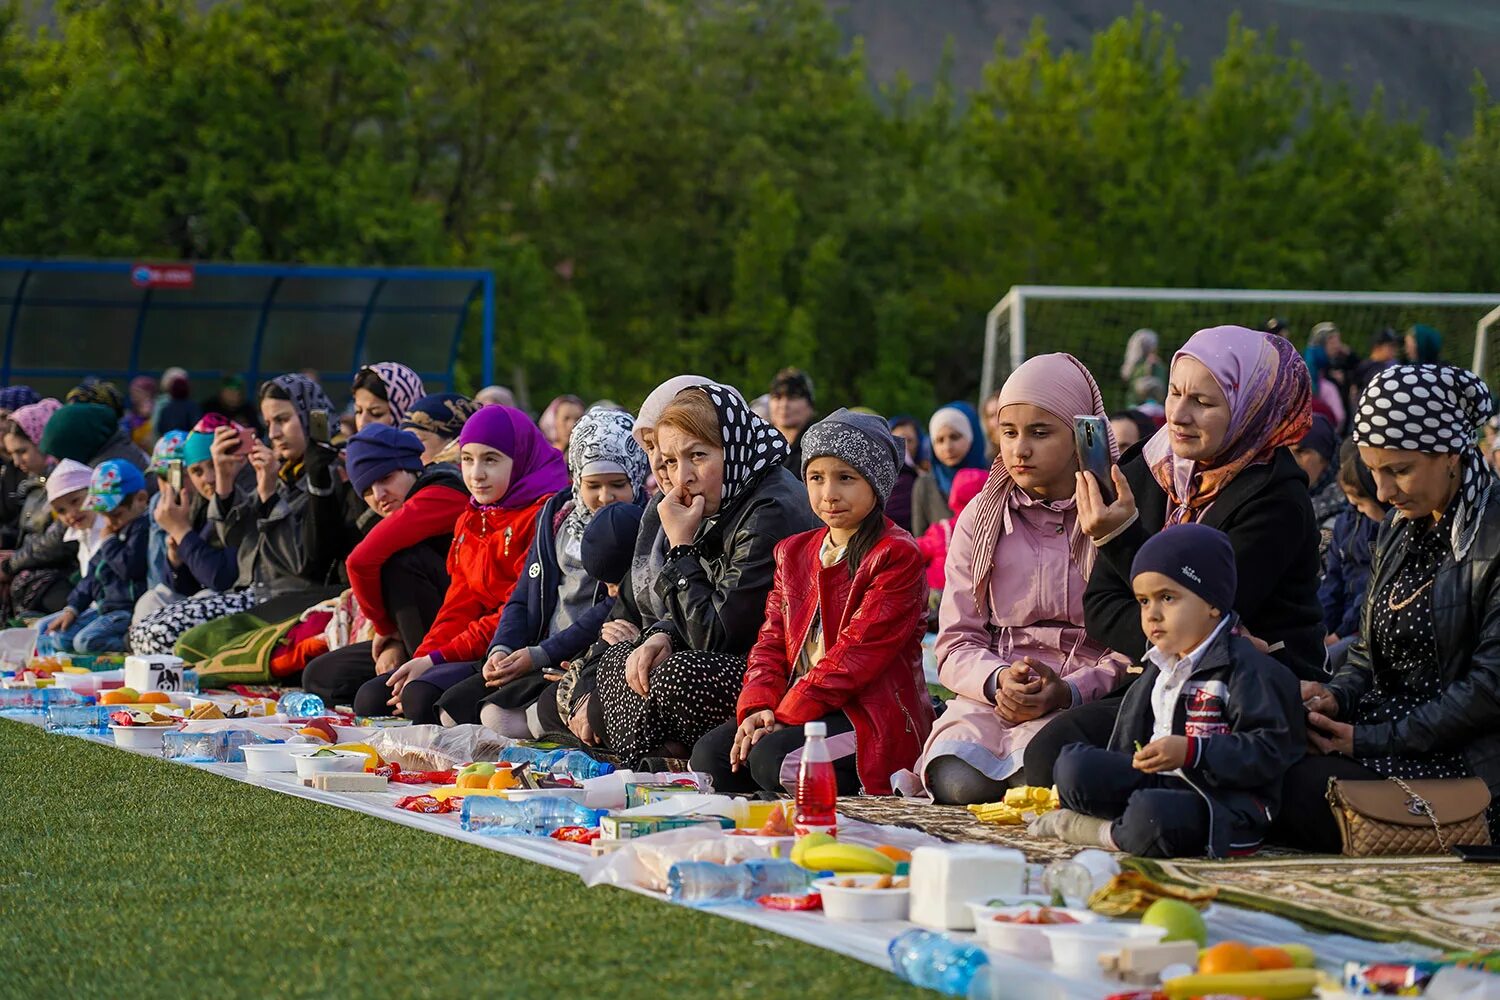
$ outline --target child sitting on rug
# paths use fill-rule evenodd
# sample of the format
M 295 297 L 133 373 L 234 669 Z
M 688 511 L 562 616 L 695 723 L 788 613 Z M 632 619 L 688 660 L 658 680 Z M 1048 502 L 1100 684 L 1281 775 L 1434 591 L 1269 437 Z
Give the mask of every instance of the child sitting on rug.
M 107 536 L 92 558 L 88 575 L 74 588 L 64 609 L 38 623 L 49 651 L 96 653 L 126 650 L 125 639 L 136 600 L 147 590 L 147 539 L 149 526 L 144 515 L 149 501 L 144 476 L 134 465 L 120 459 L 102 462 L 92 473 L 85 507 L 107 518 Z
M 1237 617 L 1232 612 L 1238 575 L 1229 536 L 1206 525 L 1187 523 L 1162 529 L 1140 548 L 1131 571 L 1143 629 L 1152 646 L 1145 655 L 1145 671 L 1125 696 L 1108 750 L 1075 743 L 1062 749 L 1054 771 L 1061 808 L 1031 825 L 1032 834 L 1149 857 L 1211 856 L 1215 858 L 1255 852 L 1278 810 L 1283 776 L 1305 753 L 1304 714 L 1294 674 L 1236 632 Z
M 840 794 L 892 794 L 891 776 L 913 766 L 932 727 L 933 714 L 922 671 L 920 645 L 925 626 L 926 586 L 921 555 L 912 537 L 887 517 L 884 508 L 902 466 L 904 450 L 880 417 L 840 409 L 801 434 L 802 470 L 812 510 L 827 526 L 783 539 L 775 547 L 775 571 L 762 626 L 749 658 L 734 720 L 704 735 L 692 752 L 693 769 L 711 774 L 715 792 L 794 791 L 806 723 L 824 722 Z

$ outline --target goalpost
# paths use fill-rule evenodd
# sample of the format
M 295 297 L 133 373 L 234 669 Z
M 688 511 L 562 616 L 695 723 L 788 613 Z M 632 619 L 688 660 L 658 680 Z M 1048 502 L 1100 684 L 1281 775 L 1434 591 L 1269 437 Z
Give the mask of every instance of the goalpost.
M 1120 373 L 1126 341 L 1137 328 L 1151 328 L 1160 335 L 1160 355 L 1164 363 L 1195 330 L 1228 323 L 1260 330 L 1274 316 L 1286 325 L 1290 338 L 1301 349 L 1315 324 L 1332 321 L 1338 328 L 1344 342 L 1362 357 L 1367 356 L 1372 336 L 1388 326 L 1403 334 L 1413 324 L 1424 323 L 1438 330 L 1444 339 L 1443 361 L 1469 365 L 1493 387 L 1500 386 L 1500 349 L 1491 350 L 1490 336 L 1500 334 L 1500 293 L 1474 294 L 1016 285 L 987 314 L 981 396 L 986 399 L 1026 357 L 1062 350 L 1075 355 L 1095 374 L 1110 409 L 1124 406 L 1128 390 Z

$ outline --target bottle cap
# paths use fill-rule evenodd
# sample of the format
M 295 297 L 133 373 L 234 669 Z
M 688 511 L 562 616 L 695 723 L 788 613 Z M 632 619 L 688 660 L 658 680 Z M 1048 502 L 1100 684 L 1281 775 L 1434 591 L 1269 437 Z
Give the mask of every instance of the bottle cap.
M 826 737 L 826 723 L 819 721 L 806 723 L 804 726 L 804 735 L 808 737 Z

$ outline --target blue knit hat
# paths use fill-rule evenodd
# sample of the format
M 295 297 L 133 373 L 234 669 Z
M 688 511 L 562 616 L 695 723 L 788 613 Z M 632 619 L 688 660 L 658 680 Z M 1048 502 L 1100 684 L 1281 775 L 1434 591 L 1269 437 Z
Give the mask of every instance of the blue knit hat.
M 415 473 L 422 472 L 423 445 L 415 435 L 384 424 L 368 424 L 348 441 L 345 456 L 346 470 L 358 493 L 362 495 L 376 482 L 394 471 L 403 470 Z
M 1237 570 L 1234 552 L 1228 536 L 1222 531 L 1202 524 L 1189 522 L 1165 528 L 1148 539 L 1137 552 L 1131 568 L 1131 580 L 1146 572 L 1157 572 L 1177 582 L 1215 608 L 1226 614 L 1232 611 L 1237 589 Z
M 586 571 L 595 581 L 608 584 L 616 584 L 622 581 L 631 568 L 636 540 L 643 512 L 642 508 L 633 503 L 613 502 L 594 513 L 581 538 L 581 560 Z

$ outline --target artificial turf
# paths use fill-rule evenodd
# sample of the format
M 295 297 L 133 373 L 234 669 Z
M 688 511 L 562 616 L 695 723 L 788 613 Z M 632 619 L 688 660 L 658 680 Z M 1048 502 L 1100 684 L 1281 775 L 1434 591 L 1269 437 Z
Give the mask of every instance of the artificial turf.
M 576 877 L 454 840 L 9 721 L 0 721 L 0 997 L 355 996 L 651 997 L 730 996 L 820 998 L 931 996 L 863 963 L 741 924 L 605 887 L 588 889 Z

